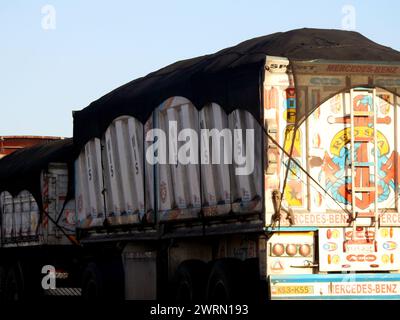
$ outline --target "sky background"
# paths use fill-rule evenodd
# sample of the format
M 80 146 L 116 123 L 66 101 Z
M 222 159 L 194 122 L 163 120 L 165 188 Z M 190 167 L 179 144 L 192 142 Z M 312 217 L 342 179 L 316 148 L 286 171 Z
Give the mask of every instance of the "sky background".
M 147 74 L 175 61 L 211 53 L 254 37 L 297 28 L 308 27 L 342 29 L 345 15 L 342 11 L 344 6 L 351 5 L 355 10 L 355 30 L 377 42 L 400 50 L 400 1 L 393 1 L 276 1 L 226 0 L 110 1 L 89 0 L 83 1 L 29 0 L 0 0 L 0 135 L 37 135 L 72 136 L 72 110 L 80 110 L 113 89 L 131 80 Z M 48 12 L 41 13 L 45 5 L 51 5 L 55 10 L 55 29 L 42 28 L 43 21 L 48 22 Z

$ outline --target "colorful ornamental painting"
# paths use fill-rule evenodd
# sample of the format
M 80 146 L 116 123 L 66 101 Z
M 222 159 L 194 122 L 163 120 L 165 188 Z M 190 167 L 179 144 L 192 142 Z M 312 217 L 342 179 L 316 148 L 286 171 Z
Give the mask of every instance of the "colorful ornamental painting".
M 354 161 L 364 165 L 354 167 L 354 182 L 351 177 L 351 150 L 350 105 L 350 94 L 339 94 L 319 108 L 321 113 L 321 120 L 326 119 L 327 123 L 325 128 L 320 128 L 319 132 L 314 132 L 312 140 L 319 141 L 324 152 L 320 170 L 318 176 L 318 180 L 325 185 L 327 192 L 340 204 L 347 206 L 354 205 L 361 210 L 372 209 L 375 198 L 375 191 L 355 193 L 355 204 L 352 203 L 351 188 L 369 188 L 374 187 L 375 183 L 374 167 L 375 163 L 374 148 L 377 148 L 377 164 L 378 186 L 377 190 L 378 206 L 382 208 L 394 208 L 396 188 L 395 183 L 395 168 L 396 154 L 394 146 L 394 136 L 395 132 L 394 109 L 390 104 L 390 96 L 382 95 L 376 98 L 377 116 L 376 120 L 377 124 L 377 147 L 374 143 L 373 116 L 354 117 Z M 374 112 L 373 99 L 371 94 L 367 92 L 358 92 L 353 101 L 353 110 L 361 112 Z
M 283 135 L 284 139 L 284 149 L 288 154 L 292 154 L 294 160 L 290 161 L 288 158 L 284 159 L 284 167 L 289 170 L 287 182 L 284 193 L 284 197 L 289 205 L 292 207 L 304 207 L 304 197 L 305 189 L 304 182 L 300 179 L 304 178 L 301 170 L 299 166 L 304 166 L 303 156 L 304 154 L 303 149 L 305 144 L 303 142 L 304 136 L 302 133 L 302 129 L 296 130 L 294 124 L 296 120 L 296 105 L 295 88 L 286 88 L 284 100 L 285 101 L 283 119 L 286 121 Z

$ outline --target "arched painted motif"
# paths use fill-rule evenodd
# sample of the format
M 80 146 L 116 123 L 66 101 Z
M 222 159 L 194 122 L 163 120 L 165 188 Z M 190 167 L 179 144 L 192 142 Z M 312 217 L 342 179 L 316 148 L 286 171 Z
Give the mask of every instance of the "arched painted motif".
M 351 191 L 353 186 L 367 188 L 373 186 L 375 177 L 373 168 L 375 147 L 377 150 L 378 195 L 378 208 L 389 210 L 396 208 L 396 199 L 398 179 L 396 172 L 398 165 L 396 138 L 397 121 L 393 95 L 383 90 L 378 90 L 374 106 L 372 94 L 368 91 L 357 91 L 353 101 L 350 101 L 350 93 L 338 94 L 323 104 L 318 108 L 321 115 L 321 123 L 315 130 L 309 122 L 308 128 L 310 142 L 318 135 L 320 141 L 319 148 L 311 142 L 310 153 L 314 154 L 312 160 L 316 165 L 312 167 L 311 173 L 326 189 L 329 194 L 322 201 L 315 189 L 311 191 L 314 206 L 323 209 L 337 209 L 354 206 L 360 210 L 372 210 L 376 192 L 364 192 L 356 195 L 354 204 Z M 372 165 L 355 167 L 355 182 L 351 177 L 351 146 L 350 107 L 356 112 L 375 112 L 376 107 L 376 123 L 377 146 L 374 145 L 372 137 L 374 133 L 372 116 L 354 118 L 355 153 L 354 158 L 356 162 L 370 164 Z

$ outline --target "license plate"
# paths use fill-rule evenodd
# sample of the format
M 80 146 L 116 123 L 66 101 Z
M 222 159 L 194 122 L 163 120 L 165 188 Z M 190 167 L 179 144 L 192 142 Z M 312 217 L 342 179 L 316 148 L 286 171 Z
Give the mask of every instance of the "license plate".
M 277 286 L 274 291 L 276 291 L 274 293 L 278 295 L 290 295 L 309 294 L 313 294 L 313 287 L 311 286 Z

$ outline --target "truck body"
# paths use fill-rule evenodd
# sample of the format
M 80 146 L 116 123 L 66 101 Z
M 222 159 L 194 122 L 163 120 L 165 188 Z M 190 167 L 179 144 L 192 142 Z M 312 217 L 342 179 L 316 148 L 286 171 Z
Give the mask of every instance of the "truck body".
M 353 47 L 341 50 L 328 41 L 324 53 L 320 44 L 322 37 L 347 44 L 349 34 L 342 31 L 302 30 L 253 40 L 214 55 L 181 62 L 119 88 L 74 115 L 74 156 L 68 161 L 47 159 L 40 168 L 40 185 L 41 203 L 34 204 L 36 199 L 23 184 L 10 193 L 5 182 L 0 198 L 2 217 L 2 253 L 15 263 L 6 267 L 8 275 L 30 260 L 22 259 L 19 243 L 24 243 L 26 253 L 36 245 L 42 253 L 36 265 L 53 264 L 65 278 L 60 290 L 46 289 L 44 294 L 81 294 L 87 298 L 159 299 L 185 301 L 206 301 L 286 299 L 343 299 L 400 298 L 400 213 L 398 207 L 398 113 L 400 85 L 400 53 L 387 49 L 382 56 L 388 60 L 376 59 L 380 46 L 369 41 L 365 55 L 351 61 Z M 302 51 L 288 58 L 276 54 L 302 44 L 306 35 L 317 51 Z M 5 156 L 0 166 L 8 163 Z M 47 247 L 54 248 L 49 256 Z
M 47 136 L 23 136 L 20 135 L 16 136 L 0 136 L 0 158 L 17 150 L 27 147 L 42 143 L 46 143 L 52 141 L 61 139 L 61 137 Z

